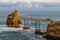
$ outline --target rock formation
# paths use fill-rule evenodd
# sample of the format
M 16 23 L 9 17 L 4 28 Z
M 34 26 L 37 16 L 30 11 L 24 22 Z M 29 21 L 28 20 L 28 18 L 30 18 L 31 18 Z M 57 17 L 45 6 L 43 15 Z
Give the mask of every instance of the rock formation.
M 40 34 L 41 30 L 42 29 L 35 29 L 35 34 Z
M 26 29 L 24 30 L 29 29 L 31 28 L 28 26 L 24 26 L 23 29 Z
M 16 9 L 15 11 L 8 15 L 6 22 L 6 23 L 9 27 L 13 27 L 17 28 L 20 27 L 21 21 L 21 17 L 19 15 L 18 11 Z
M 60 38 L 60 22 L 57 22 L 53 24 L 49 24 L 47 30 L 46 35 L 48 36 L 46 37 L 56 38 Z
M 39 34 L 40 35 L 45 36 L 45 32 L 41 32 L 41 29 L 37 28 L 35 30 L 35 34 Z

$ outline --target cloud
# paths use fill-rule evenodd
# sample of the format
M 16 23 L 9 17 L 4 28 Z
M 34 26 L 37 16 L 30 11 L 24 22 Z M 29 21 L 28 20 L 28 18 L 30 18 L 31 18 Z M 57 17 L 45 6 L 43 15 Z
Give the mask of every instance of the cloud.
M 42 10 L 46 9 L 49 9 L 50 7 L 50 9 L 55 8 L 56 9 L 60 9 L 60 3 L 56 4 L 50 3 L 39 3 L 41 2 L 37 3 L 39 2 L 33 3 L 35 2 L 32 3 L 22 2 L 10 3 L 4 3 L 0 2 L 0 12 L 2 8 L 3 11 L 3 9 L 6 10 L 13 10 L 18 9 L 23 11 L 24 9 L 25 11 L 31 9 L 29 10 L 34 10 L 35 9 L 39 10 L 44 9 Z M 55 9 L 53 9 L 53 10 L 54 10 Z
M 6 3 L 10 1 L 11 0 L 0 0 L 0 2 Z
M 15 3 L 19 1 L 20 2 L 29 2 L 27 3 L 34 2 L 43 2 L 54 3 L 60 3 L 60 0 L 0 0 L 0 2 L 9 3 Z
M 17 6 L 19 7 L 23 7 L 23 5 L 21 4 L 19 5 Z
M 38 8 L 43 8 L 43 6 L 46 7 L 54 7 L 59 6 L 60 8 L 60 3 L 56 4 L 55 2 L 55 4 L 51 3 L 42 3 L 38 2 L 40 3 L 36 2 L 29 3 L 25 2 L 21 2 L 11 3 L 1 3 L 0 1 L 0 7 L 23 7 L 21 8 L 25 7 L 29 8 L 33 7 Z
M 32 7 L 32 4 L 28 4 L 27 7 L 30 8 Z
M 0 1 L 0 7 L 15 7 L 21 5 L 18 3 L 1 3 Z

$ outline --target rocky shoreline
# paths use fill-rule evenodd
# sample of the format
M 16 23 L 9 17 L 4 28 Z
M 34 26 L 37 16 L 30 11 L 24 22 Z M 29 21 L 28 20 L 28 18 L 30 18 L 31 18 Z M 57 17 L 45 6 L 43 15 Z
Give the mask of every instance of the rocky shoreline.
M 36 29 L 35 32 L 37 34 L 43 35 L 43 37 L 55 38 L 56 40 L 56 38 L 59 39 L 60 39 L 60 22 L 59 21 L 55 21 L 55 22 L 50 19 L 46 19 L 45 21 L 47 21 L 47 20 L 52 22 L 47 26 L 47 31 L 43 33 L 43 31 L 42 33 L 40 29 Z M 19 14 L 17 10 L 15 10 L 15 11 L 8 15 L 6 23 L 9 27 L 19 28 L 22 23 L 21 20 L 21 16 L 19 16 Z M 22 28 L 26 29 L 30 29 L 30 27 L 28 26 L 26 26 Z M 31 20 L 34 18 L 30 19 Z M 28 20 L 29 20 L 29 19 L 28 18 Z M 36 21 L 36 20 L 35 19 L 35 21 Z
M 46 38 L 50 38 L 56 40 L 60 40 L 60 22 L 58 21 L 53 24 L 49 24 L 47 27 L 47 31 L 43 33 L 44 32 L 39 32 L 36 34 L 39 34 Z

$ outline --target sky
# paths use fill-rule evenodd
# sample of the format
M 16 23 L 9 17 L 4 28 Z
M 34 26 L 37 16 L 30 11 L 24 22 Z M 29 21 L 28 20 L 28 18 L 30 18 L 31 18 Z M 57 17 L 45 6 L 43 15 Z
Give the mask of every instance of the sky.
M 60 3 L 60 0 L 0 0 L 0 2 L 9 3 L 14 3 L 19 1 L 22 2 L 29 2 L 27 3 L 34 2 L 43 2 L 54 3 Z
M 15 10 L 15 9 L 23 10 L 26 11 L 27 10 L 28 11 L 29 10 L 30 11 L 31 10 L 32 11 L 32 10 L 35 10 L 35 9 L 39 11 L 39 10 L 44 10 L 45 11 L 45 10 L 48 11 L 48 10 L 53 10 L 53 11 L 56 11 L 56 10 L 59 11 L 60 10 L 60 0 L 0 0 L 0 11 L 1 11 L 1 9 L 4 9 L 4 12 L 5 10 L 13 10 L 14 9 Z M 34 2 L 36 2 L 35 4 Z M 55 3 L 57 3 L 55 4 Z M 27 3 L 26 3 L 27 2 Z M 41 2 L 41 3 L 40 2 Z M 58 4 L 57 4 L 58 3 Z M 3 11 L 3 10 L 2 11 Z

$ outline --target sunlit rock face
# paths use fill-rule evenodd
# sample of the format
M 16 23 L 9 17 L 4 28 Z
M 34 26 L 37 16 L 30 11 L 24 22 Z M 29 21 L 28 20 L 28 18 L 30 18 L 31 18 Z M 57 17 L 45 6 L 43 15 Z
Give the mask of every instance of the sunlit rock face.
M 49 24 L 47 30 L 47 36 L 53 38 L 60 38 L 60 22 L 57 22 L 53 24 Z
M 9 27 L 13 27 L 17 28 L 20 27 L 21 23 L 21 17 L 19 15 L 18 11 L 16 9 L 15 11 L 8 15 L 6 22 L 6 23 Z

